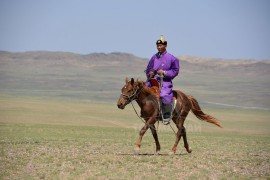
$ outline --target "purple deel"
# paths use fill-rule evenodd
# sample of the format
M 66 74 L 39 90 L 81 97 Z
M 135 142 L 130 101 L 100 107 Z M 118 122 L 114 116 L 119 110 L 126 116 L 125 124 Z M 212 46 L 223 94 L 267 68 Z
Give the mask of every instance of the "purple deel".
M 172 91 L 173 85 L 172 80 L 178 75 L 180 67 L 179 66 L 179 60 L 175 57 L 166 51 L 159 57 L 158 58 L 158 54 L 154 54 L 150 60 L 147 67 L 146 72 L 147 78 L 152 70 L 152 72 L 157 71 L 162 69 L 162 70 L 166 71 L 166 73 L 163 78 L 163 85 L 160 94 L 161 99 L 163 104 L 170 104 L 172 103 L 173 95 Z M 160 83 L 160 79 L 158 75 L 155 75 L 154 78 L 156 78 Z M 150 87 L 152 83 L 148 82 L 147 81 L 146 86 Z

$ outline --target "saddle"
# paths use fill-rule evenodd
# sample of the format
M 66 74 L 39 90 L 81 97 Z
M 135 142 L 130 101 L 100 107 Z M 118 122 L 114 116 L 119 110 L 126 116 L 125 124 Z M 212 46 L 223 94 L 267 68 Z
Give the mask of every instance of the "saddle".
M 151 80 L 150 78 L 150 82 L 152 86 L 151 87 L 147 87 L 148 91 L 152 94 L 156 96 L 156 97 L 159 102 L 160 96 L 160 90 L 159 83 L 156 79 L 152 78 Z M 177 94 L 176 91 L 173 90 L 173 100 L 174 102 L 177 98 Z
M 156 99 L 159 103 L 160 95 L 160 90 L 158 81 L 155 79 L 151 79 L 150 81 L 152 86 L 150 87 L 145 86 L 144 88 L 146 92 L 147 91 L 150 95 L 151 94 L 156 97 Z

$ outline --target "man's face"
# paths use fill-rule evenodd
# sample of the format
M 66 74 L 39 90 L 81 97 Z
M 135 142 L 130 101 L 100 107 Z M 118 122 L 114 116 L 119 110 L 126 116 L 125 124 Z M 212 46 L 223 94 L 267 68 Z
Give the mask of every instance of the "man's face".
M 166 45 L 161 44 L 157 44 L 157 48 L 158 52 L 162 54 L 162 53 L 166 51 Z

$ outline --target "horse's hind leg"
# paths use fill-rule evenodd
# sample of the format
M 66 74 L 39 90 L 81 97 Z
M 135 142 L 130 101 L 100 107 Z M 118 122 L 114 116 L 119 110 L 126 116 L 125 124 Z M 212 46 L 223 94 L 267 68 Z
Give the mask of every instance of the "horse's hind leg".
M 179 121 L 178 125 L 177 123 L 176 125 L 178 129 L 178 131 L 176 135 L 176 140 L 174 145 L 172 149 L 172 151 L 175 155 L 177 147 L 177 146 L 181 138 L 182 135 L 183 137 L 184 142 L 184 146 L 189 154 L 190 153 L 192 152 L 192 151 L 188 144 L 187 140 L 186 131 L 185 127 L 183 125 L 185 118 L 182 117 Z
M 175 123 L 178 129 L 176 136 L 175 144 L 174 145 L 172 149 L 172 153 L 176 154 L 174 153 L 176 153 L 177 146 L 181 138 L 182 134 L 183 123 L 184 121 L 180 118 L 178 122 L 176 120 Z
M 150 128 L 152 133 L 152 134 L 155 140 L 156 146 L 156 153 L 159 154 L 160 150 L 160 144 L 158 138 L 158 137 L 155 126 L 153 125 L 152 124 Z
M 182 136 L 183 136 L 185 147 L 190 154 L 191 150 L 190 150 L 187 142 L 186 131 L 184 126 L 184 122 L 188 114 L 188 113 L 184 111 L 185 112 L 181 112 L 180 116 L 176 119 L 175 118 L 174 122 L 176 125 L 178 129 L 178 131 L 176 135 L 176 138 L 175 143 L 172 149 L 172 151 L 175 155 L 177 147 L 180 140 Z

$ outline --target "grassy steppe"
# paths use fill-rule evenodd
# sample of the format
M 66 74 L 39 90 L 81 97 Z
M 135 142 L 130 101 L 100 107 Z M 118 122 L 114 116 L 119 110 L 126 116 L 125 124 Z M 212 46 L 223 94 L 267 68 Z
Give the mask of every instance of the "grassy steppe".
M 57 101 L 39 98 L 26 98 L 1 95 L 0 100 L 0 179 L 88 179 L 170 179 L 187 179 L 209 178 L 213 179 L 264 178 L 270 178 L 270 142 L 269 138 L 270 132 L 269 128 L 270 123 L 269 118 L 270 112 L 259 110 L 204 108 L 206 112 L 218 118 L 223 125 L 224 130 L 196 119 L 191 113 L 188 117 L 186 123 L 189 143 L 193 150 L 192 154 L 187 154 L 184 149 L 182 139 L 179 144 L 177 154 L 173 156 L 168 155 L 175 139 L 174 134 L 168 126 L 159 125 L 159 136 L 161 144 L 161 156 L 154 155 L 155 147 L 150 130 L 144 137 L 140 155 L 133 154 L 133 148 L 142 125 L 130 105 L 123 111 L 117 109 L 116 104 L 86 103 L 71 101 Z

